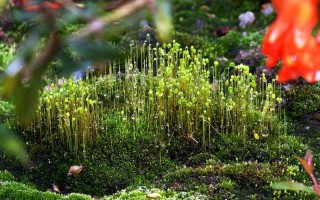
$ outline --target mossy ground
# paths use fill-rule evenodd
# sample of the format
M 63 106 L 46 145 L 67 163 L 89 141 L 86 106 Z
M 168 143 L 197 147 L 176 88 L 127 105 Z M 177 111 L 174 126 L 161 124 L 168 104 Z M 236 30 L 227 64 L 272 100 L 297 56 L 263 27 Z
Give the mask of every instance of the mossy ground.
M 296 127 L 284 135 L 279 134 L 268 137 L 256 139 L 252 136 L 245 140 L 230 134 L 212 136 L 210 145 L 203 148 L 195 143 L 179 143 L 174 141 L 166 145 L 156 138 L 140 136 L 134 139 L 130 135 L 117 137 L 119 133 L 112 127 L 117 126 L 116 115 L 110 114 L 104 119 L 112 122 L 110 127 L 113 138 L 100 137 L 97 146 L 85 153 L 90 156 L 85 159 L 74 159 L 74 155 L 68 153 L 61 145 L 48 149 L 31 141 L 36 139 L 20 134 L 28 142 L 27 146 L 33 162 L 31 168 L 24 168 L 13 159 L 3 155 L 0 164 L 0 170 L 10 170 L 14 177 L 6 171 L 0 172 L 0 199 L 89 199 L 93 197 L 105 199 L 147 199 L 147 194 L 154 193 L 160 194 L 162 199 L 314 199 L 314 196 L 303 193 L 283 192 L 273 191 L 270 187 L 270 183 L 281 181 L 299 181 L 311 185 L 310 181 L 293 156 L 303 156 L 308 149 L 317 152 L 320 148 L 318 136 L 320 116 L 318 120 L 319 96 L 317 86 L 307 86 L 308 103 L 305 94 L 291 90 L 288 96 L 288 114 L 295 118 Z M 192 45 L 203 50 L 204 56 L 214 59 L 226 57 L 226 68 L 240 50 L 259 48 L 263 35 L 263 29 L 274 19 L 274 15 L 267 17 L 259 16 L 260 9 L 258 1 L 249 1 L 241 2 L 233 0 L 204 1 L 200 0 L 195 1 L 175 0 L 174 5 L 174 21 L 176 28 L 175 39 L 184 46 Z M 254 11 L 257 15 L 256 22 L 246 30 L 242 30 L 237 27 L 239 14 L 249 10 Z M 16 131 L 12 114 L 12 108 L 4 102 L 0 111 L 4 121 Z M 67 173 L 70 166 L 81 163 L 85 169 L 76 177 L 68 177 Z M 226 35 L 218 38 L 213 33 L 216 29 L 223 26 L 227 26 L 232 30 Z M 62 195 L 44 191 L 51 189 L 52 184 L 59 185 Z M 257 59 L 256 66 L 250 66 L 250 72 L 263 63 L 263 59 Z M 319 156 L 315 154 L 316 170 L 320 163 Z M 125 133 L 130 133 L 130 129 L 125 129 Z M 75 194 L 70 192 L 83 193 L 85 194 Z M 197 27 L 201 21 L 201 26 Z

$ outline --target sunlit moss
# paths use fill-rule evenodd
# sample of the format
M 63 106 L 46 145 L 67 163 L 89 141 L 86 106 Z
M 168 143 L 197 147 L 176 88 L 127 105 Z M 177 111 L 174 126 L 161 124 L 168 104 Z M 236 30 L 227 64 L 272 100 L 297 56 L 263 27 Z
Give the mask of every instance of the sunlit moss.
M 124 134 L 130 134 L 134 140 L 142 135 L 147 135 L 158 138 L 165 143 L 187 141 L 192 144 L 201 145 L 203 149 L 210 145 L 213 135 L 222 134 L 229 134 L 236 135 L 244 140 L 255 137 L 256 140 L 262 140 L 271 135 L 277 135 L 285 132 L 285 124 L 282 123 L 279 92 L 275 84 L 275 80 L 268 84 L 264 75 L 259 79 L 249 72 L 249 67 L 244 65 L 232 65 L 221 74 L 219 72 L 219 63 L 215 60 L 214 66 L 210 67 L 210 61 L 202 56 L 202 51 L 198 50 L 193 47 L 182 48 L 179 43 L 174 41 L 167 44 L 152 46 L 147 43 L 143 44 L 142 49 L 135 48 L 135 44 L 131 43 L 131 56 L 124 62 L 113 63 L 109 67 L 107 75 L 95 77 L 76 82 L 71 79 L 67 80 L 60 80 L 61 84 L 54 83 L 46 87 L 41 98 L 41 104 L 37 113 L 38 121 L 35 125 L 40 142 L 44 139 L 48 145 L 54 145 L 54 139 L 61 140 L 75 155 L 79 152 L 85 153 L 87 148 L 94 144 L 97 136 L 103 132 L 107 134 L 109 125 L 102 117 L 104 113 L 112 112 L 119 116 L 115 121 L 115 126 L 120 136 Z M 120 63 L 125 63 L 124 68 Z M 125 132 L 129 127 L 130 131 Z

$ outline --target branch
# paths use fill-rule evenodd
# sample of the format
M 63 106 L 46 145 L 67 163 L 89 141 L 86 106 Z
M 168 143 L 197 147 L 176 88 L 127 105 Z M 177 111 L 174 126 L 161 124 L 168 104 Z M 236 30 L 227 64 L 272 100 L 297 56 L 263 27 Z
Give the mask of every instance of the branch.
M 49 63 L 55 56 L 63 46 L 63 44 L 59 37 L 57 36 L 56 32 L 53 32 L 50 37 L 49 41 L 46 46 L 46 47 L 41 54 L 37 57 L 35 61 L 33 61 L 30 65 L 31 75 L 34 75 L 35 73 L 40 74 L 46 69 L 46 67 Z
M 107 14 L 94 20 L 84 27 L 77 31 L 73 33 L 69 39 L 71 40 L 76 39 L 81 39 L 87 37 L 92 34 L 100 31 L 105 27 L 123 18 L 127 17 L 131 15 L 136 11 L 145 7 L 152 6 L 155 2 L 155 0 L 133 0 L 135 1 L 130 1 L 110 13 Z

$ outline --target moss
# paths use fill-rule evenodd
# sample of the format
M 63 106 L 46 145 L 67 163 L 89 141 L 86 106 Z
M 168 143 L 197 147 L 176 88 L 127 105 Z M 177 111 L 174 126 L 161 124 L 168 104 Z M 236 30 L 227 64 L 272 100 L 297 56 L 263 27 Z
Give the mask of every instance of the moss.
M 208 153 L 204 152 L 206 153 L 201 153 L 194 156 L 189 157 L 186 163 L 187 166 L 190 166 L 195 167 L 204 165 L 207 162 L 205 161 L 211 160 L 209 161 L 213 162 L 217 160 L 215 156 L 209 153 Z
M 20 183 L 10 182 L 0 186 L 0 198 L 3 199 L 11 199 L 28 200 L 32 199 L 47 200 L 54 200 L 59 199 L 62 197 L 58 194 L 57 194 L 49 192 L 42 192 L 30 187 Z
M 294 155 L 305 154 L 306 148 L 303 143 L 302 140 L 295 136 L 287 135 L 271 136 L 267 138 L 258 140 L 252 139 L 245 141 L 230 135 L 222 135 L 214 138 L 210 151 L 220 160 L 229 163 L 243 161 L 254 161 L 256 160 L 260 162 L 272 162 L 288 160 L 292 163 L 295 163 Z
M 248 1 L 242 2 L 231 0 L 220 0 L 210 1 L 198 0 L 194 1 L 176 0 L 173 3 L 174 11 L 173 16 L 175 28 L 176 30 L 181 32 L 192 33 L 196 28 L 196 21 L 199 19 L 203 21 L 203 30 L 195 33 L 204 36 L 213 36 L 212 31 L 217 27 L 222 26 L 237 27 L 239 22 L 238 16 L 242 13 L 248 11 L 252 11 L 257 13 L 257 20 L 252 26 L 256 28 L 265 26 L 265 21 L 271 22 L 264 17 L 258 17 L 260 13 L 260 7 L 258 1 Z M 228 14 L 226 17 L 226 12 Z
M 123 190 L 116 193 L 111 196 L 103 197 L 101 200 L 125 199 L 140 200 L 146 200 L 151 199 L 147 197 L 147 195 L 153 193 L 153 194 L 157 194 L 161 197 L 156 199 L 208 199 L 208 196 L 201 194 L 197 192 L 189 191 L 191 192 L 177 192 L 170 190 L 163 190 L 156 188 L 140 187 L 132 189 L 124 190 Z
M 244 36 L 242 32 L 232 30 L 226 35 L 216 39 L 216 40 L 207 46 L 204 51 L 205 51 L 205 56 L 209 56 L 210 49 L 212 49 L 215 57 L 220 57 L 224 56 L 228 58 L 232 58 L 237 54 L 239 50 L 255 48 L 259 48 L 263 37 L 260 33 L 254 32 L 247 32 Z
M 301 85 L 299 86 L 290 86 L 290 89 L 285 93 L 286 107 L 288 115 L 292 117 L 293 118 L 298 118 L 316 111 L 320 109 L 320 88 L 316 85 Z
M 36 145 L 30 146 L 30 157 L 34 165 L 30 171 L 22 168 L 18 168 L 15 163 L 7 162 L 0 163 L 2 168 L 6 167 L 9 171 L 15 171 L 16 178 L 25 182 L 31 182 L 37 185 L 39 189 L 44 190 L 51 187 L 53 181 L 64 193 L 75 192 L 101 196 L 114 193 L 127 187 L 138 184 L 142 184 L 146 185 L 154 181 L 155 178 L 160 176 L 165 172 L 175 167 L 175 163 L 170 159 L 158 140 L 147 137 L 141 137 L 134 141 L 130 136 L 124 137 L 100 138 L 99 143 L 96 148 L 86 152 L 91 156 L 84 160 L 75 160 L 72 154 L 65 153 L 62 157 L 61 152 L 66 150 L 62 148 L 52 150 L 40 148 Z M 76 177 L 68 177 L 67 172 L 71 165 L 78 165 L 82 164 L 84 168 L 80 174 Z M 111 144 L 106 141 L 111 141 L 115 144 Z
M 25 185 L 21 183 L 13 182 L 5 182 L 7 183 L 2 183 L 0 186 L 0 198 L 4 200 L 6 199 L 15 200 L 13 199 L 22 200 L 29 200 L 33 199 L 42 200 L 58 200 L 62 199 L 75 200 L 94 200 L 90 196 L 82 194 L 77 194 L 73 193 L 65 196 L 55 193 L 51 192 L 43 192 L 29 186 Z
M 11 45 L 6 45 L 2 42 L 1 44 L 0 42 L 0 71 L 3 72 L 7 67 L 13 59 L 15 55 L 16 50 L 16 46 L 15 44 Z
M 8 127 L 12 129 L 16 128 L 17 123 L 14 114 L 14 107 L 12 103 L 6 101 L 2 101 L 1 99 L 0 104 L 0 121 L 1 123 L 5 123 Z
M 83 194 L 73 193 L 70 194 L 66 196 L 62 197 L 62 199 L 75 200 L 90 200 L 94 198 L 91 198 L 91 196 Z
M 221 178 L 221 179 L 217 185 L 217 187 L 225 190 L 232 190 L 238 185 L 235 183 L 236 182 L 232 180 L 228 177 L 224 177 L 226 178 Z
M 2 170 L 4 171 L 0 171 L 0 181 L 4 182 L 5 181 L 14 181 L 15 179 L 13 175 L 8 171 L 6 170 Z
M 203 194 L 219 199 L 231 198 L 246 199 L 256 196 L 257 199 L 269 199 L 273 197 L 273 192 L 269 185 L 271 183 L 286 180 L 292 180 L 291 176 L 286 172 L 287 168 L 281 164 L 275 164 L 252 162 L 242 162 L 240 163 L 236 163 L 228 164 L 218 163 L 214 165 L 209 165 L 202 167 L 195 168 L 187 167 L 179 169 L 173 172 L 168 173 L 163 179 L 161 183 L 165 185 L 166 187 L 176 191 L 197 191 Z M 278 170 L 283 167 L 281 171 Z M 295 193 L 291 193 L 297 195 Z
M 248 31 L 245 35 L 240 31 L 235 30 L 231 30 L 228 34 L 221 37 L 215 39 L 197 35 L 178 32 L 175 33 L 175 39 L 182 44 L 189 46 L 192 45 L 198 49 L 202 49 L 204 57 L 208 58 L 212 61 L 217 59 L 221 57 L 225 57 L 229 59 L 233 59 L 239 52 L 240 50 L 259 49 L 263 38 L 263 35 L 255 31 Z M 261 58 L 257 58 L 253 57 L 257 54 L 252 54 L 252 60 L 256 60 L 257 66 L 250 66 L 253 73 L 255 68 L 261 63 Z
M 147 185 L 153 182 L 155 178 L 174 168 L 175 164 L 172 160 L 168 158 L 166 151 L 157 140 L 153 140 L 147 137 L 142 137 L 135 141 L 124 137 L 118 138 L 114 137 L 112 148 L 106 144 L 97 146 L 94 152 L 87 152 L 93 157 L 82 162 L 73 160 L 71 155 L 65 154 L 62 158 L 59 150 L 45 154 L 38 151 L 33 152 L 34 156 L 35 166 L 31 173 L 25 172 L 24 175 L 29 177 L 35 183 L 41 186 L 42 190 L 48 188 L 53 181 L 62 188 L 69 186 L 72 192 L 79 192 L 94 195 L 102 196 L 108 194 L 112 194 L 129 186 L 140 185 Z M 283 162 L 297 164 L 297 162 L 292 155 L 304 155 L 305 149 L 298 138 L 291 136 L 281 136 L 259 141 L 253 140 L 244 141 L 228 135 L 223 136 L 217 135 L 214 139 L 213 145 L 208 153 L 202 153 L 189 157 L 187 161 L 183 161 L 189 166 L 197 167 L 199 168 L 185 168 L 168 174 L 165 178 L 164 184 L 169 187 L 178 191 L 185 191 L 192 190 L 208 195 L 212 195 L 209 191 L 215 191 L 214 194 L 219 193 L 220 197 L 231 198 L 239 193 L 243 190 L 249 190 L 253 195 L 256 185 L 265 185 L 274 179 L 273 175 L 282 177 L 282 172 L 287 166 L 276 162 Z M 84 164 L 84 169 L 76 178 L 68 178 L 66 174 L 70 166 L 76 164 Z M 297 175 L 285 175 L 298 181 L 308 178 L 300 173 Z M 247 164 L 243 163 L 237 164 L 233 163 L 247 160 L 257 160 L 262 163 L 255 162 Z M 180 151 L 181 161 L 186 159 L 189 151 L 184 148 L 184 155 Z M 266 162 L 275 163 L 271 165 L 272 170 L 267 171 L 267 164 L 260 164 Z M 234 189 L 230 191 L 225 188 L 233 185 Z M 271 190 L 265 188 L 264 192 L 272 194 Z M 223 161 L 230 164 L 221 164 L 218 159 Z M 104 140 L 101 138 L 100 145 Z M 246 189 L 253 187 L 253 190 Z
M 225 165 L 221 163 L 213 166 L 209 166 L 201 168 L 183 168 L 169 174 L 164 177 L 164 182 L 167 187 L 179 191 L 184 191 L 188 190 L 205 192 L 205 194 L 215 196 L 221 191 L 226 191 L 226 180 L 228 179 L 231 181 L 229 185 L 237 186 L 237 191 L 232 191 L 234 192 L 247 191 L 243 197 L 251 193 L 256 193 L 249 188 L 254 188 L 259 187 L 259 194 L 267 193 L 266 192 L 269 181 L 274 181 L 275 179 L 272 172 L 267 164 L 255 163 L 241 163 L 233 165 Z M 199 185 L 203 185 L 207 186 L 199 189 Z M 203 188 L 207 189 L 206 192 Z

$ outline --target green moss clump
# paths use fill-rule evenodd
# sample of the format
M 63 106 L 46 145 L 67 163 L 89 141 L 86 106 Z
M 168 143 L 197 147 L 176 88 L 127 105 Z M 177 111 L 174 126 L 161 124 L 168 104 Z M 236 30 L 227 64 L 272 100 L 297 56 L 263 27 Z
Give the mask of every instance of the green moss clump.
M 261 138 L 258 140 L 250 140 L 244 141 L 238 138 L 230 136 L 223 136 L 215 138 L 213 143 L 211 151 L 219 160 L 230 163 L 242 161 L 248 161 L 269 162 L 286 161 L 292 164 L 296 164 L 296 160 L 293 157 L 293 155 L 301 155 L 305 154 L 306 150 L 302 140 L 297 137 L 289 135 L 281 135 L 273 137 L 267 138 L 265 139 Z
M 161 183 L 166 187 L 175 191 L 196 191 L 215 199 L 271 199 L 275 196 L 288 199 L 288 197 L 294 197 L 298 199 L 302 197 L 307 197 L 306 199 L 315 196 L 304 193 L 294 193 L 296 192 L 283 193 L 273 192 L 270 186 L 270 183 L 292 180 L 292 176 L 289 172 L 291 169 L 287 166 L 280 163 L 276 164 L 253 162 L 242 162 L 240 163 L 235 163 L 229 164 L 217 163 L 213 165 L 209 165 L 202 167 L 195 168 L 187 167 L 179 169 L 173 172 L 168 173 L 163 179 Z M 302 174 L 304 172 L 294 172 Z
M 242 49 L 257 48 L 259 47 L 263 37 L 260 33 L 256 32 L 248 32 L 244 36 L 242 32 L 233 30 L 224 36 L 220 37 L 213 41 L 211 45 L 208 45 L 208 46 L 205 51 L 205 56 L 209 56 L 210 49 L 212 50 L 213 58 L 225 56 L 229 58 L 234 57 L 239 50 Z
M 36 183 L 38 187 L 44 190 L 53 182 L 61 188 L 71 187 L 71 192 L 83 193 L 93 195 L 103 196 L 112 194 L 129 186 L 140 185 L 147 185 L 157 177 L 161 176 L 165 172 L 175 167 L 175 162 L 170 159 L 157 139 L 146 137 L 140 137 L 134 141 L 130 136 L 123 137 L 108 135 L 100 136 L 98 145 L 86 153 L 91 156 L 84 160 L 74 160 L 73 155 L 68 153 L 61 156 L 61 151 L 67 151 L 60 149 L 44 149 L 37 145 L 30 146 L 32 154 L 30 159 L 34 161 L 34 167 L 31 172 L 27 171 L 17 176 L 18 180 L 22 179 Z M 67 174 L 69 167 L 76 164 L 81 164 L 85 167 L 77 177 L 68 177 Z M 15 170 L 14 166 L 9 169 Z
M 14 181 L 15 179 L 13 175 L 8 171 L 6 170 L 2 170 L 4 171 L 0 171 L 0 181 L 4 182 L 7 181 Z
M 91 198 L 91 196 L 83 194 L 73 193 L 70 194 L 66 196 L 62 197 L 62 199 L 73 200 L 91 200 L 94 198 Z
M 217 0 L 213 1 L 195 0 L 173 0 L 173 6 L 174 10 L 173 17 L 175 28 L 177 31 L 182 32 L 202 35 L 203 36 L 213 36 L 212 32 L 215 28 L 223 26 L 233 27 L 237 27 L 239 22 L 238 16 L 242 13 L 247 11 L 251 11 L 256 13 L 256 20 L 252 27 L 259 28 L 264 28 L 265 21 L 270 21 L 270 19 L 265 19 L 265 17 L 259 17 L 260 13 L 260 7 L 258 1 L 248 1 L 242 2 L 231 0 Z M 201 20 L 201 28 L 197 23 L 198 20 Z
M 0 199 L 11 199 L 28 200 L 32 199 L 47 200 L 54 200 L 61 199 L 61 197 L 59 194 L 48 192 L 42 192 L 23 184 L 14 182 L 10 182 L 0 186 Z
M 200 166 L 206 163 L 206 161 L 210 160 L 210 162 L 212 162 L 217 161 L 216 157 L 213 155 L 209 153 L 204 152 L 206 153 L 201 153 L 194 156 L 189 157 L 186 164 L 188 166 L 197 167 L 195 166 Z
M 17 124 L 16 119 L 14 113 L 14 105 L 9 102 L 0 100 L 0 122 L 5 124 L 11 129 L 12 129 L 16 128 Z
M 171 190 L 163 190 L 156 188 L 142 187 L 138 187 L 138 188 L 122 190 L 110 196 L 103 197 L 101 200 L 110 200 L 121 199 L 140 200 L 144 200 L 153 199 L 149 197 L 148 198 L 148 194 L 156 194 L 160 197 L 155 199 L 208 199 L 208 196 L 205 195 L 200 193 L 191 191 L 189 192 L 178 192 Z
M 0 71 L 5 71 L 8 66 L 13 59 L 16 52 L 16 45 L 14 44 L 10 46 L 3 43 L 1 43 L 0 46 Z
M 30 200 L 34 199 L 41 200 L 94 200 L 89 195 L 79 194 L 74 193 L 64 196 L 63 195 L 51 192 L 43 192 L 31 187 L 21 183 L 13 182 L 5 182 L 7 183 L 2 183 L 0 186 L 0 199 L 7 199 L 14 200 L 14 199 L 21 200 Z
M 290 88 L 285 94 L 286 106 L 287 114 L 293 118 L 298 118 L 304 116 L 304 115 L 312 113 L 320 109 L 320 88 L 316 85 L 302 85 L 298 86 L 290 86 Z
M 256 194 L 259 190 L 258 194 L 261 196 L 270 193 L 270 189 L 268 186 L 269 183 L 277 180 L 272 171 L 269 164 L 266 164 L 254 162 L 243 162 L 245 163 L 227 164 L 219 163 L 215 165 L 201 168 L 183 168 L 168 174 L 164 178 L 164 184 L 169 188 L 179 191 L 189 191 L 189 190 L 201 192 L 207 195 L 218 196 L 222 195 L 227 189 L 237 197 L 240 198 L 240 197 L 244 198 L 251 194 Z

